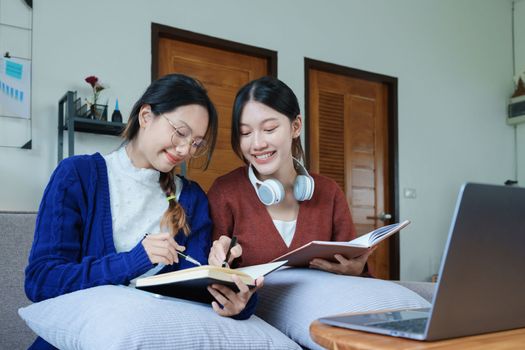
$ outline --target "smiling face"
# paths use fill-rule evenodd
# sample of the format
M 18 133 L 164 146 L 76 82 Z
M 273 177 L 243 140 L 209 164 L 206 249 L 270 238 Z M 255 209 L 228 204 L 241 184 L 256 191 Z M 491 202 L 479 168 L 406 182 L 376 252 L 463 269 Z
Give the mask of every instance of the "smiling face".
M 286 174 L 290 174 L 290 169 L 293 169 L 292 152 L 292 143 L 293 139 L 299 137 L 301 128 L 301 119 L 299 115 L 292 123 L 289 118 L 273 109 L 259 102 L 254 101 L 250 101 L 244 106 L 240 121 L 240 148 L 245 159 L 254 166 L 258 173 L 260 178 L 264 179 L 272 177 L 281 178 Z
M 190 158 L 191 140 L 195 140 L 200 138 L 204 138 L 208 127 L 209 119 L 207 110 L 203 107 L 196 104 L 181 106 L 170 112 L 165 113 L 161 116 L 154 116 L 149 105 L 144 105 L 139 112 L 139 116 L 140 130 L 137 138 L 130 143 L 131 147 L 127 151 L 135 167 L 142 168 L 152 168 L 162 172 L 170 172 L 175 166 L 179 165 Z M 173 138 L 175 144 L 172 144 L 172 137 L 175 130 L 173 126 L 183 128 L 190 131 L 189 142 L 183 142 L 177 141 L 177 138 Z

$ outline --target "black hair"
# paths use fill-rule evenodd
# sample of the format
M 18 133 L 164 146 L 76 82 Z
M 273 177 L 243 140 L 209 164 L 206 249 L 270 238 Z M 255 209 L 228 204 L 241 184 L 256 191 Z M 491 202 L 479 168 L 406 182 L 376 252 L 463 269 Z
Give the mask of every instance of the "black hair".
M 145 105 L 149 105 L 153 114 L 157 117 L 163 114 L 173 111 L 179 107 L 196 104 L 205 108 L 208 113 L 208 127 L 204 137 L 209 146 L 204 164 L 204 170 L 208 167 L 216 142 L 218 127 L 218 119 L 216 110 L 205 89 L 200 82 L 190 77 L 180 74 L 169 74 L 153 82 L 134 105 L 131 111 L 126 128 L 121 135 L 125 140 L 130 141 L 136 137 L 140 129 L 139 117 L 140 109 Z M 182 206 L 175 200 L 169 200 L 169 206 L 161 220 L 161 229 L 165 227 L 175 235 L 181 228 L 187 236 L 190 232 L 185 212 Z M 161 171 L 159 179 L 160 186 L 167 196 L 173 196 L 176 192 L 174 177 L 174 172 L 162 173 Z
M 138 117 L 141 107 L 146 104 L 150 106 L 152 113 L 156 116 L 173 111 L 178 107 L 195 104 L 202 106 L 207 110 L 209 119 L 208 128 L 204 137 L 209 145 L 207 159 L 204 165 L 205 170 L 208 167 L 216 142 L 218 127 L 218 119 L 216 110 L 205 89 L 200 82 L 188 76 L 181 74 L 170 74 L 154 81 L 134 105 L 131 111 L 126 128 L 122 135 L 125 140 L 130 141 L 136 137 L 140 128 L 139 119 Z
M 240 126 L 242 113 L 246 104 L 251 101 L 255 101 L 263 104 L 286 116 L 292 123 L 300 113 L 298 100 L 293 91 L 285 83 L 278 79 L 270 76 L 266 76 L 261 78 L 254 80 L 243 86 L 238 92 L 235 99 L 232 112 L 231 141 L 232 148 L 238 157 L 247 163 L 242 153 L 240 145 Z M 292 156 L 300 160 L 304 159 L 304 153 L 299 136 L 292 141 Z

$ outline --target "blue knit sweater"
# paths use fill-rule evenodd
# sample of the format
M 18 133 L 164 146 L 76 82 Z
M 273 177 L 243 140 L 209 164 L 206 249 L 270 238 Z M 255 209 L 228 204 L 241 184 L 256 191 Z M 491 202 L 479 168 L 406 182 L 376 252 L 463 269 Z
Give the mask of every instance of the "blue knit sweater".
M 36 302 L 71 292 L 96 286 L 110 284 L 129 284 L 130 280 L 139 276 L 154 267 L 140 241 L 131 251 L 117 253 L 114 247 L 107 170 L 105 160 L 100 154 L 69 157 L 62 161 L 52 175 L 41 202 L 36 223 L 34 240 L 25 272 L 25 290 L 29 299 Z M 184 185 L 179 200 L 188 217 L 191 234 L 186 236 L 180 231 L 175 238 L 178 243 L 186 247 L 187 253 L 206 265 L 211 243 L 211 223 L 206 195 L 196 183 L 183 179 Z M 244 310 L 234 318 L 245 319 L 251 316 L 255 309 L 257 297 L 254 295 Z M 181 259 L 179 263 L 164 268 L 160 273 L 192 267 L 190 263 Z

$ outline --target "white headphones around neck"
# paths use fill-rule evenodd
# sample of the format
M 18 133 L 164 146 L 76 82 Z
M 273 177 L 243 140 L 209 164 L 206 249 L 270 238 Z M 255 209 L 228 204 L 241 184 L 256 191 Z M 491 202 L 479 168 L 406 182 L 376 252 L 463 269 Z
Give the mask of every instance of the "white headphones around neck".
M 248 172 L 249 178 L 256 191 L 257 194 L 262 203 L 268 206 L 276 204 L 282 201 L 285 196 L 285 191 L 283 186 L 277 179 L 269 179 L 261 181 L 256 177 L 251 164 L 250 163 Z M 315 185 L 314 179 L 309 175 L 306 169 L 297 159 L 293 158 L 294 163 L 298 171 L 298 175 L 294 183 L 293 193 L 296 200 L 301 201 L 310 200 L 313 196 Z

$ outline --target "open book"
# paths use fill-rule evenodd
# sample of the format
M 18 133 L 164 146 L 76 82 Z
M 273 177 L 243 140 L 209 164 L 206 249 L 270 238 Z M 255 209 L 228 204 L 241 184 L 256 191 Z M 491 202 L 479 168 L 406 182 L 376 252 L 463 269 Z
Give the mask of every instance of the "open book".
M 191 300 L 203 303 L 211 303 L 214 299 L 207 289 L 207 286 L 211 284 L 220 284 L 228 286 L 238 293 L 238 289 L 230 276 L 235 275 L 239 276 L 241 280 L 251 288 L 255 288 L 255 282 L 256 278 L 266 275 L 284 265 L 287 261 L 280 261 L 234 269 L 208 265 L 200 266 L 161 274 L 137 279 L 136 282 L 136 288 L 158 294 L 173 297 Z
M 349 242 L 325 241 L 312 241 L 296 249 L 273 260 L 274 261 L 280 261 L 287 260 L 286 266 L 306 267 L 313 258 L 320 258 L 331 261 L 336 261 L 334 254 L 340 254 L 348 259 L 357 257 L 363 254 L 370 248 L 397 232 L 409 224 L 409 220 L 402 221 L 404 222 L 384 226 L 366 234 L 360 236 Z

